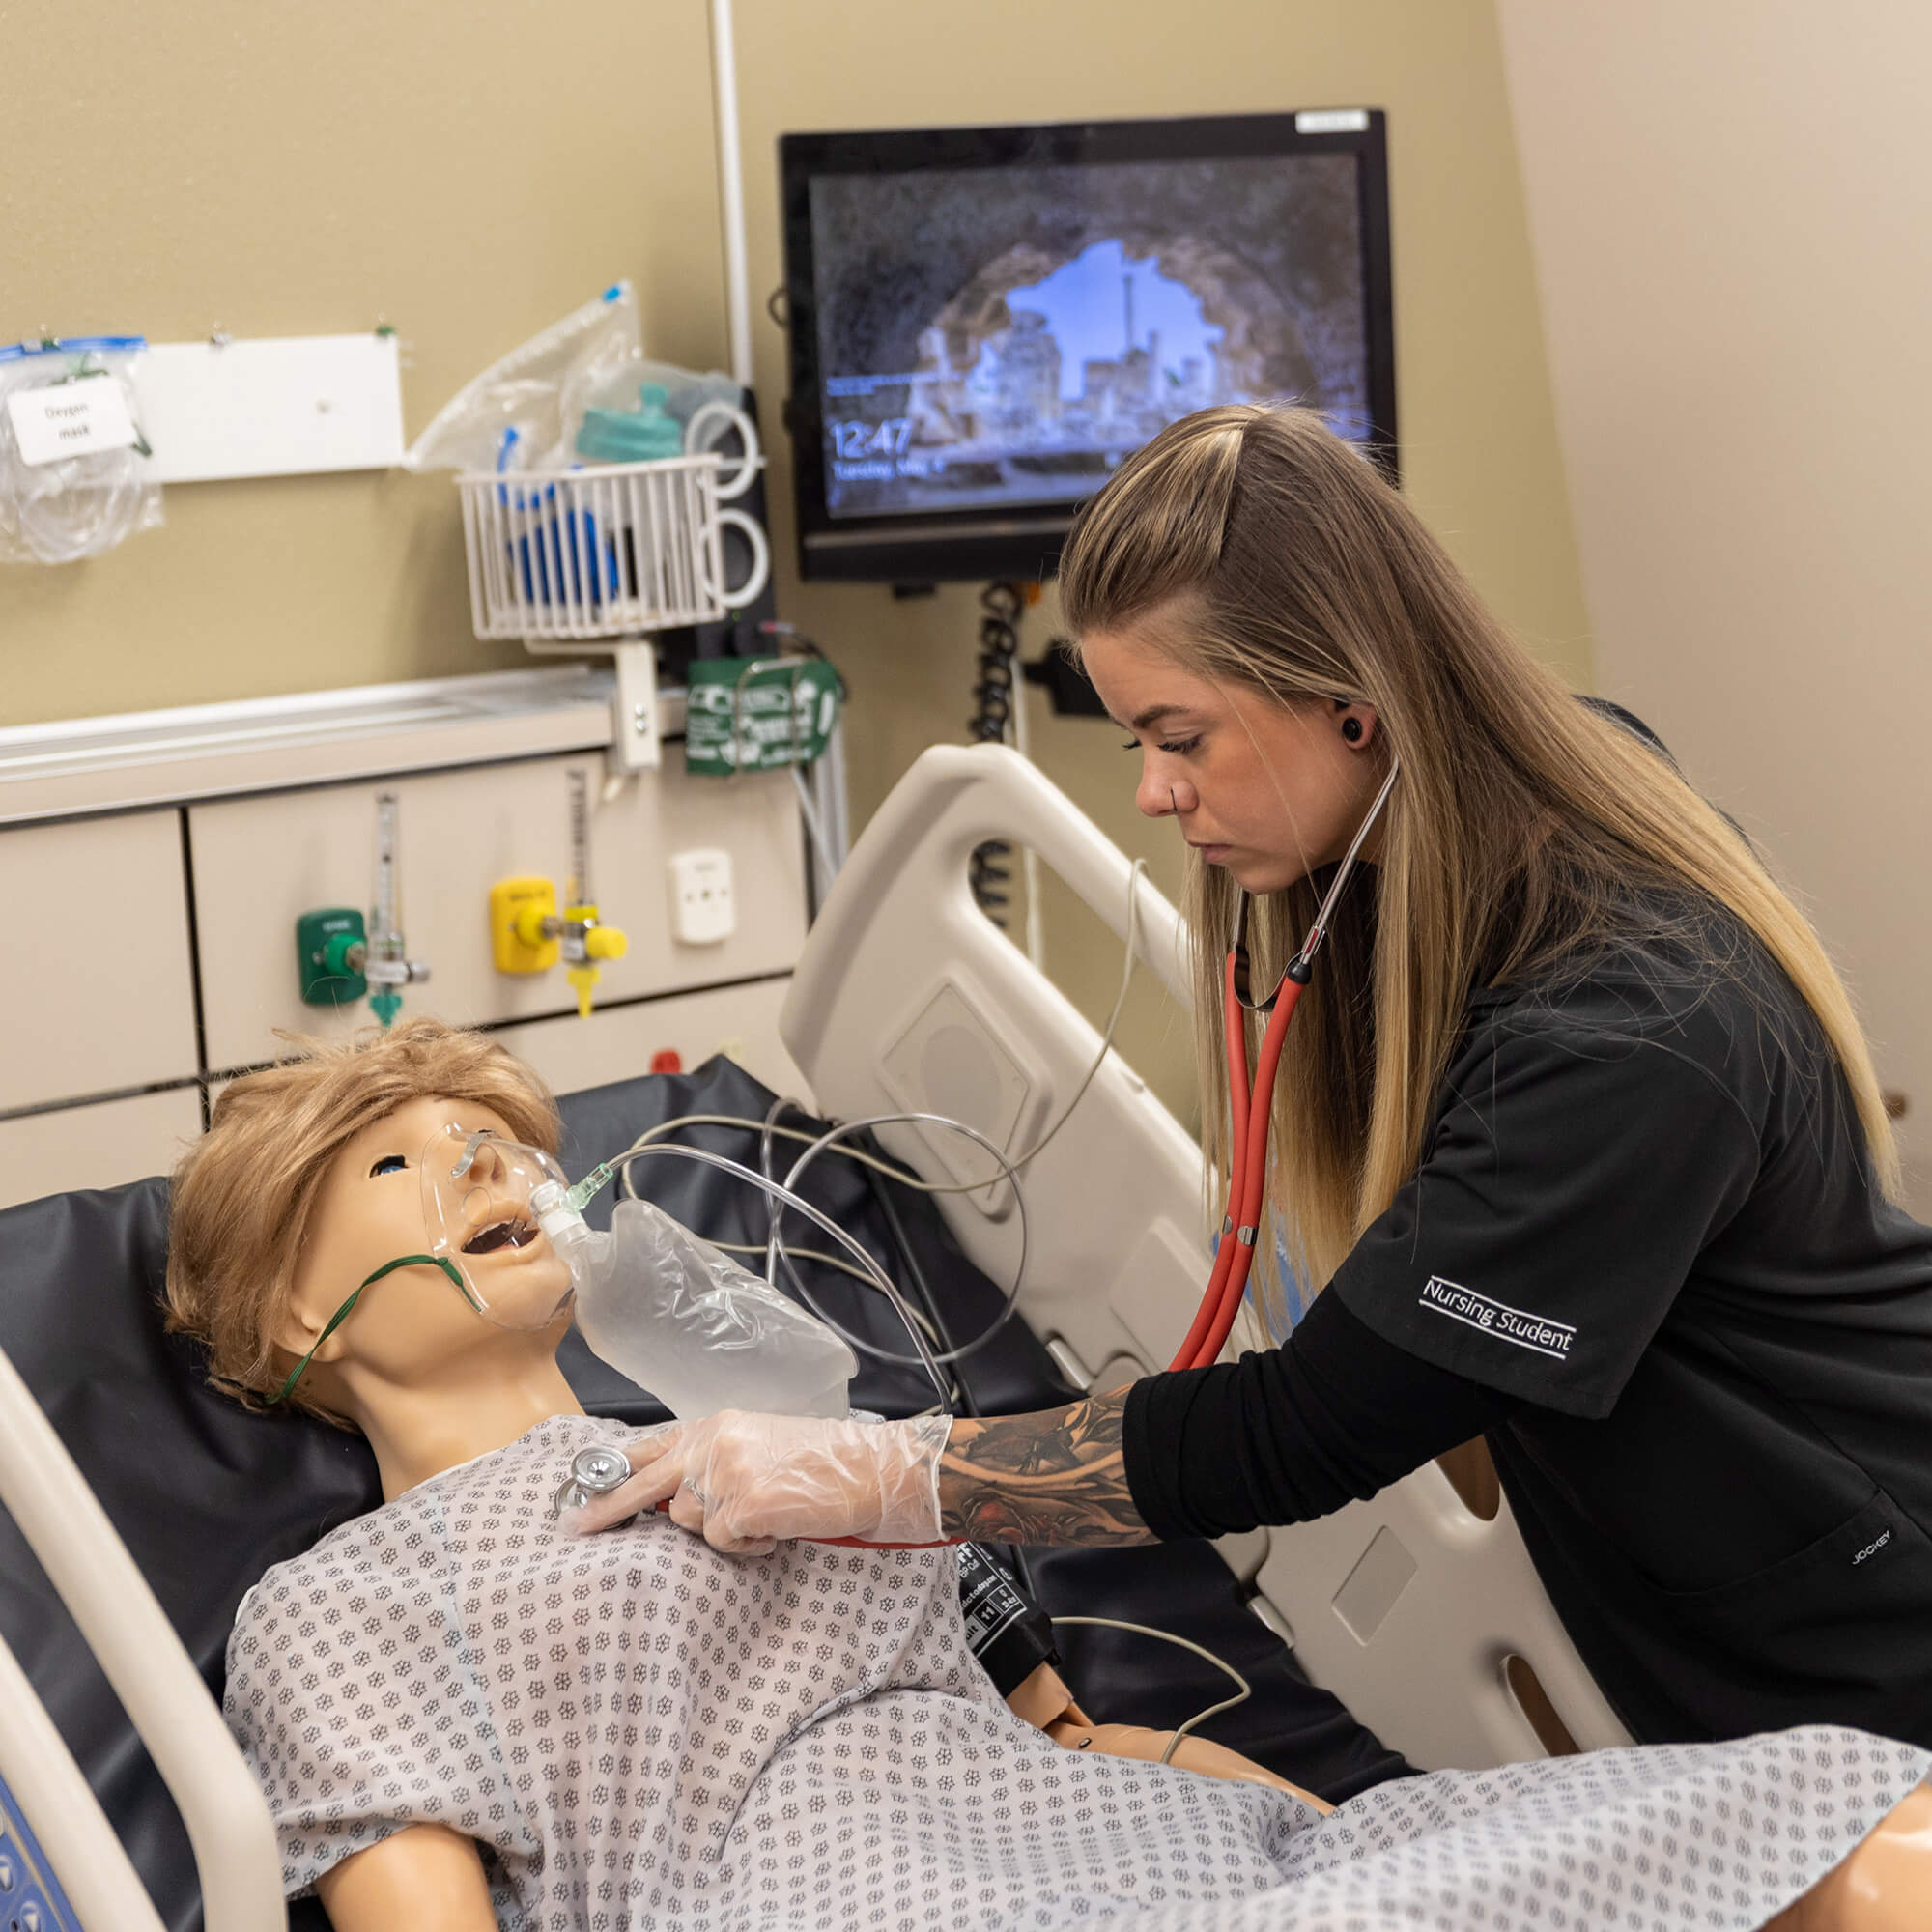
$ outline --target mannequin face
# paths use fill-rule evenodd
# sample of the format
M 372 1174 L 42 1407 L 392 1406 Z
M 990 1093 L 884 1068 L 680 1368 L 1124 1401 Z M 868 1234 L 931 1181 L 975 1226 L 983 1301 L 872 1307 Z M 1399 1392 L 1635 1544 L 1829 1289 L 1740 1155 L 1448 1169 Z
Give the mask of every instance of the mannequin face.
M 425 1211 L 420 1170 L 424 1147 L 450 1127 L 514 1137 L 502 1119 L 486 1106 L 439 1098 L 412 1101 L 358 1132 L 335 1154 L 316 1199 L 286 1319 L 276 1340 L 296 1359 L 307 1350 L 347 1296 L 375 1270 L 401 1256 L 430 1252 L 438 1234 Z M 427 1265 L 399 1270 L 367 1288 L 354 1311 L 319 1350 L 309 1375 L 321 1369 L 337 1395 L 372 1381 L 399 1388 L 424 1387 L 499 1357 L 505 1366 L 536 1354 L 552 1357 L 571 1319 L 567 1308 L 544 1327 L 526 1332 L 505 1327 L 475 1311 L 441 1271 Z M 470 1245 L 460 1259 L 482 1299 L 507 1321 L 553 1307 L 571 1284 L 567 1266 L 532 1226 L 505 1239 L 502 1229 Z M 475 1150 L 476 1172 L 487 1179 L 493 1157 L 487 1140 Z
M 1145 631 L 1125 630 L 1086 636 L 1081 642 L 1083 662 L 1110 715 L 1128 732 L 1141 760 L 1135 802 L 1149 817 L 1175 817 L 1184 838 L 1208 864 L 1224 866 L 1239 886 L 1256 894 L 1284 890 L 1325 864 L 1340 860 L 1372 804 L 1385 769 L 1376 745 L 1377 716 L 1372 706 L 1317 700 L 1284 706 L 1247 687 L 1219 684 L 1178 665 Z M 1344 735 L 1350 718 L 1360 726 L 1358 738 Z M 1373 833 L 1363 857 L 1374 859 L 1378 838 Z

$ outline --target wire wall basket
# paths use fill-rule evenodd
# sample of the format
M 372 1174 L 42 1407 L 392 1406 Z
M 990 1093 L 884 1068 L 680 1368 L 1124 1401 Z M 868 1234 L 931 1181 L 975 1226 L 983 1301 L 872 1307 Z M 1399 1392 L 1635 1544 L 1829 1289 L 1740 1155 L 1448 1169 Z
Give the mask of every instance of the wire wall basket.
M 619 638 L 717 621 L 760 594 L 769 574 L 769 547 L 763 529 L 752 517 L 721 500 L 748 484 L 753 465 L 706 452 L 654 461 L 501 474 L 468 472 L 459 475 L 475 634 L 485 639 L 591 639 Z M 725 527 L 741 532 L 752 561 L 743 583 L 726 584 Z M 727 467 L 736 472 L 722 489 L 719 474 Z

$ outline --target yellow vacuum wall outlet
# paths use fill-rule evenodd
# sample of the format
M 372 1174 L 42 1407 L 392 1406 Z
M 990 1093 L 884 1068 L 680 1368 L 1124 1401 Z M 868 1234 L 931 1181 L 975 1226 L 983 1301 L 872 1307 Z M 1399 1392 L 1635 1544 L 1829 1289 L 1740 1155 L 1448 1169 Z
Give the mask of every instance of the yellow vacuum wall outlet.
M 544 973 L 558 962 L 560 949 L 555 886 L 551 878 L 529 876 L 501 879 L 490 891 L 490 925 L 494 965 L 499 973 L 517 975 Z

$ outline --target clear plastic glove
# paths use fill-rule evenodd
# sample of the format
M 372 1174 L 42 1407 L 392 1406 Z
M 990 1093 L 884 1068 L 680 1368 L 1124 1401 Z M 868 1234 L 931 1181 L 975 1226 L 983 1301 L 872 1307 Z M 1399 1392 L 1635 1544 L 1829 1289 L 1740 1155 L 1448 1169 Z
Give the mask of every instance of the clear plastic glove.
M 767 1551 L 778 1539 L 835 1540 L 852 1538 L 878 1545 L 922 1546 L 943 1543 L 937 1479 L 952 1418 L 943 1415 L 890 1422 L 837 1421 L 726 1411 L 698 1422 L 674 1424 L 628 1446 L 632 1479 L 564 1520 L 574 1533 L 590 1533 L 668 1501 L 671 1520 L 724 1552 L 748 1553 Z

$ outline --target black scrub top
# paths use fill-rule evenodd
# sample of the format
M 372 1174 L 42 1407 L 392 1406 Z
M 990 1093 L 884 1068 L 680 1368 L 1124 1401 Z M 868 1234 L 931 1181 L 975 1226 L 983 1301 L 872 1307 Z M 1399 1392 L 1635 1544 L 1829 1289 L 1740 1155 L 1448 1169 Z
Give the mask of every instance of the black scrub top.
M 1160 1534 L 1208 1534 L 1321 1514 L 1481 1430 L 1540 1576 L 1580 1653 L 1633 1735 L 1645 1742 L 1722 1737 L 1806 1721 L 1844 1721 L 1932 1747 L 1932 1234 L 1877 1193 L 1851 1094 L 1815 1017 L 1757 941 L 1719 908 L 1658 899 L 1634 902 L 1619 936 L 1540 983 L 1474 993 L 1419 1169 L 1353 1250 L 1285 1348 L 1238 1363 L 1148 1379 L 1131 1391 L 1123 1422 L 1126 1476 L 1145 1520 Z

